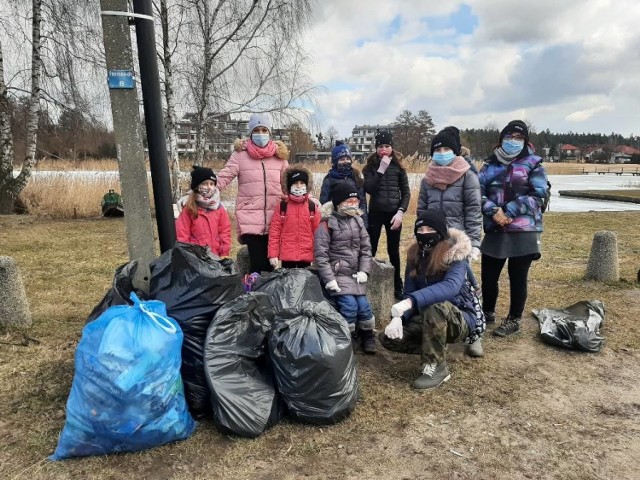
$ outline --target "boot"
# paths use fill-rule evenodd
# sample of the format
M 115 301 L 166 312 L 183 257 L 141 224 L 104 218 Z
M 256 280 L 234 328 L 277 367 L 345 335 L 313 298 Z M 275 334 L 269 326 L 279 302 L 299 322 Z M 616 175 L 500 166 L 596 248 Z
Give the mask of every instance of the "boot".
M 496 316 L 495 312 L 486 312 L 486 311 L 482 313 L 484 313 L 485 319 L 487 325 L 492 324 L 494 324 L 496 321 Z
M 426 363 L 423 367 L 422 374 L 413 381 L 413 388 L 422 390 L 435 388 L 439 386 L 450 379 L 450 374 L 445 361 L 439 364 L 433 363 Z
M 356 351 L 357 345 L 359 341 L 359 333 L 357 330 L 353 330 L 352 332 L 351 330 L 351 341 L 354 352 Z
M 499 327 L 492 332 L 494 336 L 503 337 L 507 337 L 516 334 L 520 333 L 520 325 L 521 319 L 518 317 L 514 317 L 510 315 L 504 319 Z
M 482 339 L 478 338 L 472 343 L 468 345 L 467 344 L 466 352 L 469 356 L 474 357 L 482 357 L 483 355 Z
M 377 349 L 375 341 L 375 337 L 374 333 L 372 329 L 368 330 L 360 330 L 361 347 L 364 353 L 371 354 L 375 354 Z

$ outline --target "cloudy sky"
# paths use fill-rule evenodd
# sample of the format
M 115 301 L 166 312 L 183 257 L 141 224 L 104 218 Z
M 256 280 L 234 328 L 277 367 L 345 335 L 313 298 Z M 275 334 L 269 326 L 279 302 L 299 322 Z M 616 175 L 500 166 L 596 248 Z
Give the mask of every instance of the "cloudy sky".
M 490 124 L 501 126 L 513 118 L 521 118 L 531 122 L 539 130 L 547 128 L 557 132 L 590 132 L 640 135 L 640 0 L 551 0 L 521 1 L 491 0 L 442 1 L 410 0 L 324 0 L 317 3 L 312 27 L 304 41 L 313 61 L 311 75 L 314 82 L 326 88 L 319 97 L 317 114 L 322 130 L 334 125 L 341 136 L 349 136 L 355 124 L 390 123 L 404 109 L 430 111 L 437 128 L 453 124 L 463 128 L 481 128 Z

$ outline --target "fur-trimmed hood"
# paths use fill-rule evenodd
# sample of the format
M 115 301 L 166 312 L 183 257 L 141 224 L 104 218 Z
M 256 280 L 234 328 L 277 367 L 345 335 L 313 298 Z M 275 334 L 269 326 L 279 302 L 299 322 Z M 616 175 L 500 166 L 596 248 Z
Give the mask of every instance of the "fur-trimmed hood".
M 273 140 L 276 145 L 276 149 L 275 156 L 282 160 L 289 160 L 289 150 L 285 143 L 279 140 Z M 234 142 L 234 150 L 238 152 L 246 149 L 246 142 L 251 141 L 248 139 L 236 139 Z
M 297 171 L 305 172 L 308 176 L 307 192 L 310 194 L 313 190 L 313 184 L 314 186 L 313 178 L 313 174 L 307 169 L 303 167 L 299 166 L 291 166 L 285 170 L 282 176 L 281 183 L 283 192 L 288 195 L 290 193 L 287 184 L 287 177 L 290 172 Z
M 332 201 L 329 201 L 321 205 L 321 208 L 322 220 L 325 220 L 329 218 L 336 210 L 334 206 Z M 360 217 L 364 213 L 361 209 L 358 214 Z
M 472 250 L 472 246 L 470 238 L 463 231 L 453 228 L 448 228 L 449 239 L 443 240 L 449 244 L 449 249 L 445 251 L 444 257 L 444 261 L 447 266 L 454 262 L 467 259 L 470 255 Z M 419 252 L 420 247 L 416 241 L 410 247 L 407 254 L 407 262 L 413 264 Z

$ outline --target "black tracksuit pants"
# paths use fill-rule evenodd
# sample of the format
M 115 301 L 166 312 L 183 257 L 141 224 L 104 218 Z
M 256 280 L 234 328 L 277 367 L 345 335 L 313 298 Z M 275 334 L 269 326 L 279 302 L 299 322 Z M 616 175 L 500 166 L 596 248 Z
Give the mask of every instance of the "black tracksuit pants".
M 528 274 L 534 257 L 531 255 L 501 259 L 482 254 L 481 263 L 481 281 L 483 308 L 484 312 L 495 312 L 495 308 L 499 292 L 499 288 L 498 284 L 500 275 L 504 265 L 508 259 L 508 264 L 507 268 L 509 277 L 510 291 L 510 299 L 509 316 L 521 318 L 523 313 L 527 297 Z
M 400 245 L 401 231 L 402 227 L 396 230 L 391 230 L 391 220 L 395 213 L 389 213 L 373 211 L 369 211 L 368 216 L 368 232 L 370 237 L 372 250 L 372 256 L 375 257 L 383 226 L 386 230 L 387 240 L 387 251 L 390 262 L 394 268 L 394 291 L 398 294 L 402 292 L 403 286 L 401 274 L 399 249 Z

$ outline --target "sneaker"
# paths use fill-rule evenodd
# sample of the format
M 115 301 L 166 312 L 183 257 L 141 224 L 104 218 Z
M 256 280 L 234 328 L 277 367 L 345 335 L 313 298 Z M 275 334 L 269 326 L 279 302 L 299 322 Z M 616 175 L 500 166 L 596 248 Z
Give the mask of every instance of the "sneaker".
M 360 333 L 361 347 L 364 353 L 371 354 L 375 354 L 377 349 L 375 341 L 375 336 L 373 330 L 361 330 Z
M 494 336 L 502 337 L 506 337 L 511 336 L 520 332 L 520 318 L 509 316 L 502 321 L 501 325 L 492 332 Z
M 496 321 L 496 316 L 495 312 L 484 312 L 484 313 L 486 324 L 494 324 Z
M 482 357 L 484 353 L 483 350 L 482 344 L 482 340 L 483 339 L 479 338 L 472 343 L 468 345 L 467 346 L 466 351 L 467 355 L 471 356 L 472 357 Z
M 439 386 L 450 379 L 450 374 L 447 367 L 446 362 L 440 364 L 432 363 L 428 363 L 424 365 L 421 375 L 413 381 L 413 388 L 418 389 L 431 389 Z

